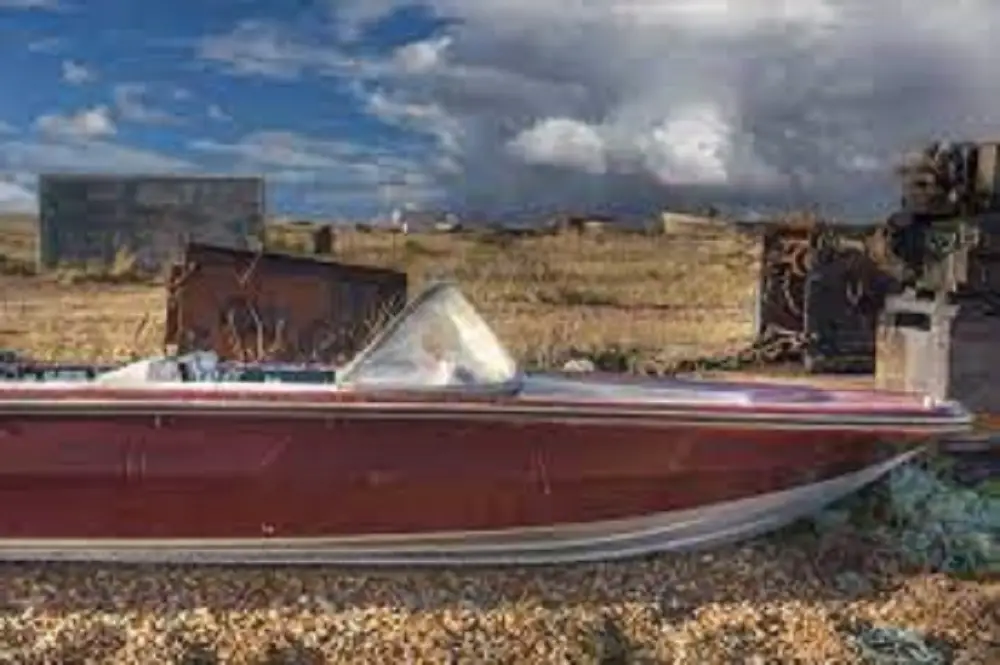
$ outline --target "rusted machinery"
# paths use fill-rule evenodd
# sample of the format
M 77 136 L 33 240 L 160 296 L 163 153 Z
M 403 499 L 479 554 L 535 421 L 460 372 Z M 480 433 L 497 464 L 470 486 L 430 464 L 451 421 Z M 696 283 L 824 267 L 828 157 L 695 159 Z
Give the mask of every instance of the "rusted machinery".
M 165 343 L 183 352 L 213 348 L 223 359 L 247 362 L 268 361 L 338 363 L 356 354 L 377 330 L 404 306 L 407 296 L 407 274 L 398 271 L 275 253 L 244 251 L 191 243 L 186 248 L 183 260 L 174 267 L 169 285 Z
M 963 304 L 964 314 L 955 320 L 959 331 L 975 312 L 983 315 L 1000 310 L 1000 143 L 935 143 L 922 151 L 907 156 L 899 170 L 902 188 L 900 207 L 883 225 L 859 228 L 829 225 L 813 220 L 774 225 L 764 230 L 764 256 L 761 279 L 757 346 L 768 360 L 802 361 L 813 372 L 873 372 L 875 365 L 877 330 L 887 299 L 905 296 L 917 300 L 940 299 Z
M 901 170 L 903 193 L 900 210 L 890 218 L 887 229 L 895 265 L 900 269 L 904 291 L 890 299 L 881 322 L 877 379 L 884 388 L 920 390 L 959 399 L 972 409 L 983 414 L 1000 414 L 1000 343 L 1000 148 L 1000 144 L 992 143 L 935 144 L 907 161 Z
M 990 297 L 988 292 L 997 290 L 997 285 L 990 282 L 989 268 L 993 255 L 1000 253 L 996 238 L 1000 225 L 1000 143 L 965 143 L 952 144 L 934 143 L 921 152 L 908 155 L 899 169 L 902 185 L 901 208 L 888 219 L 887 226 L 891 254 L 899 268 L 903 286 L 921 292 L 946 292 Z

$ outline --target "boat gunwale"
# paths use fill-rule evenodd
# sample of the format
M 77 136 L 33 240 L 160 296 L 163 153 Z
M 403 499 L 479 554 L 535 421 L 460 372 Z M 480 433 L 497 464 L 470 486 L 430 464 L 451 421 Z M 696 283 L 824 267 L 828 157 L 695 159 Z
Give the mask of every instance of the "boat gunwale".
M 889 430 L 894 432 L 957 433 L 972 429 L 973 417 L 963 409 L 935 412 L 835 410 L 707 408 L 721 406 L 712 404 L 686 408 L 673 408 L 680 405 L 620 403 L 579 403 L 506 401 L 311 401 L 170 399 L 12 399 L 0 400 L 0 416 L 69 416 L 92 417 L 137 416 L 143 417 L 196 416 L 305 419 L 468 420 L 539 421 L 627 427 L 737 427 L 778 429 L 843 430 Z
M 803 400 L 782 400 L 780 396 L 751 399 L 702 400 L 682 397 L 663 399 L 652 389 L 645 398 L 632 395 L 615 396 L 613 390 L 603 394 L 568 394 L 557 390 L 526 393 L 513 384 L 478 387 L 388 388 L 351 390 L 322 385 L 296 384 L 290 390 L 283 384 L 258 384 L 215 382 L 193 383 L 154 383 L 118 385 L 66 382 L 25 382 L 0 384 L 0 405 L 30 401 L 34 402 L 127 403 L 152 402 L 211 402 L 329 406 L 376 404 L 382 406 L 397 404 L 435 406 L 449 406 L 458 404 L 504 406 L 518 405 L 531 406 L 606 408 L 627 407 L 632 409 L 658 411 L 668 409 L 718 412 L 829 413 L 885 413 L 920 416 L 937 413 L 953 413 L 966 411 L 960 403 L 950 400 L 921 400 L 918 395 L 864 390 L 817 390 L 825 399 Z M 752 385 L 711 384 L 711 387 L 735 392 L 760 388 Z M 698 392 L 698 385 L 681 389 L 693 394 Z M 774 392 L 769 385 L 762 390 Z

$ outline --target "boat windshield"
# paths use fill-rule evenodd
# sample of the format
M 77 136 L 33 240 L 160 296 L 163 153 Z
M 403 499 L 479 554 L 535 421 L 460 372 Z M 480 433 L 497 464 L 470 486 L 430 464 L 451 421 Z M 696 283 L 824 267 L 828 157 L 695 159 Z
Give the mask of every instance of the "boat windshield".
M 487 324 L 454 284 L 443 283 L 433 285 L 413 299 L 395 319 L 351 362 L 339 372 L 338 383 L 343 386 L 357 388 L 419 389 L 509 389 L 517 386 L 519 375 L 516 363 Z

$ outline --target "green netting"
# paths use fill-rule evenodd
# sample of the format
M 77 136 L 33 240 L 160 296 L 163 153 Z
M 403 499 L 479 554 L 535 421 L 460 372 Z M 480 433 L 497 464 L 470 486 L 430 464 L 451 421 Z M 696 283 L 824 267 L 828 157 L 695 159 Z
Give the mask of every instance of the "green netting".
M 997 480 L 991 480 L 973 488 L 963 487 L 950 478 L 947 463 L 933 460 L 928 464 L 905 465 L 890 473 L 887 478 L 857 500 L 828 509 L 815 518 L 814 523 L 820 533 L 831 531 L 851 522 L 853 526 L 889 542 L 913 565 L 927 569 L 956 574 L 1000 574 L 1000 496 L 996 492 Z
M 936 457 L 922 463 L 902 466 L 871 488 L 822 512 L 813 519 L 813 526 L 820 535 L 842 533 L 845 527 L 862 539 L 888 546 L 920 569 L 972 576 L 1000 573 L 1000 497 L 997 478 L 970 488 L 956 482 L 952 458 Z M 862 662 L 874 665 L 941 665 L 952 661 L 948 645 L 920 632 L 899 626 L 863 623 L 843 628 L 847 640 Z M 838 579 L 852 574 L 846 570 Z
M 896 531 L 902 551 L 917 563 L 942 571 L 955 573 L 1000 572 L 1000 498 L 989 494 L 982 488 L 974 489 L 958 487 L 941 474 L 915 466 L 906 466 L 891 474 L 887 482 L 892 511 L 896 519 Z
M 930 644 L 926 637 L 916 631 L 890 626 L 867 626 L 847 638 L 863 661 L 875 665 L 944 665 L 950 661 L 948 654 Z

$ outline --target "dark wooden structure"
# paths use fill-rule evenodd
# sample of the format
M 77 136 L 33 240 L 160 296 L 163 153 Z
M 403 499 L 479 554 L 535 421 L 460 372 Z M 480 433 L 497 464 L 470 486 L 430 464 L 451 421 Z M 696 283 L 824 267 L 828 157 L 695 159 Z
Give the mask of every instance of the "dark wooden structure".
M 763 337 L 777 333 L 800 336 L 804 334 L 804 306 L 806 282 L 811 260 L 810 244 L 812 228 L 806 225 L 772 225 L 764 228 L 762 232 L 763 249 L 759 288 L 759 300 L 757 320 L 758 334 Z
M 240 361 L 339 362 L 354 355 L 387 320 L 401 310 L 407 300 L 407 275 L 393 270 L 323 261 L 308 257 L 235 250 L 193 243 L 187 246 L 183 261 L 174 267 L 169 289 L 166 342 L 182 351 L 214 349 L 223 359 Z
M 265 215 L 264 180 L 257 177 L 217 177 L 201 175 L 130 175 L 44 174 L 39 181 L 40 201 L 38 259 L 39 267 L 46 269 L 62 264 L 94 263 L 110 266 L 124 254 L 141 269 L 155 271 L 168 266 L 177 259 L 187 242 L 198 242 L 236 249 L 255 249 L 261 237 Z
M 774 360 L 802 361 L 810 372 L 872 373 L 875 365 L 875 338 L 879 312 L 886 295 L 895 288 L 894 280 L 881 270 L 869 250 L 875 231 L 871 227 L 856 228 L 838 227 L 817 223 L 771 224 L 762 230 L 763 247 L 757 322 L 759 344 L 782 342 L 783 356 Z
M 897 280 L 873 257 L 872 246 L 878 230 L 868 227 L 860 228 L 821 226 L 812 235 L 810 244 L 811 260 L 805 286 L 804 327 L 810 336 L 806 346 L 805 362 L 810 371 L 820 373 L 871 373 L 875 371 L 876 338 L 879 316 L 888 295 L 898 290 Z

